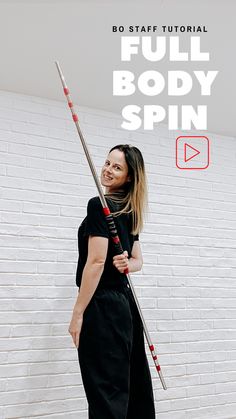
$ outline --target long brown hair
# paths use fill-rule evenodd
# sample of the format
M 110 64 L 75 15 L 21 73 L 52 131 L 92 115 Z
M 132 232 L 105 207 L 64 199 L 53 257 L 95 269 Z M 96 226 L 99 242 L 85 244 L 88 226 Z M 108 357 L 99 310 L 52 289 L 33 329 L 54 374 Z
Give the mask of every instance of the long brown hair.
M 121 209 L 118 211 L 113 213 L 113 215 L 117 216 L 123 213 L 132 213 L 132 234 L 138 234 L 142 230 L 144 221 L 144 213 L 147 208 L 147 186 L 144 161 L 140 151 L 137 147 L 126 144 L 121 144 L 113 147 L 109 152 L 109 153 L 116 149 L 124 153 L 125 158 L 128 168 L 128 174 L 130 177 L 130 181 L 123 186 L 124 192 L 123 194 L 117 193 L 106 194 L 107 197 L 117 202 L 121 205 Z

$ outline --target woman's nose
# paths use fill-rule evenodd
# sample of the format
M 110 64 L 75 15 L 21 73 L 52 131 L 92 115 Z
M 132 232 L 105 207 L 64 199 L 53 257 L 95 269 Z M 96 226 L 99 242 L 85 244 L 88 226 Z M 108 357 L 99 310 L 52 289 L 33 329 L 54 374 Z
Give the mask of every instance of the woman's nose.
M 112 170 L 110 166 L 109 166 L 105 168 L 105 172 L 110 173 L 112 173 Z

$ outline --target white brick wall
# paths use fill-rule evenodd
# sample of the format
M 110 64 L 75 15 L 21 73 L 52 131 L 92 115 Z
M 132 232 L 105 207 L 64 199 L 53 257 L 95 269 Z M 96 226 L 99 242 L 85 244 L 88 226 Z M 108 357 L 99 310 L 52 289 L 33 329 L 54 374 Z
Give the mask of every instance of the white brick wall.
M 96 165 L 99 169 L 109 148 L 118 142 L 136 144 L 144 153 L 149 181 L 150 212 L 141 240 L 145 263 L 142 272 L 133 276 L 134 281 L 153 341 L 160 356 L 160 361 L 169 391 L 163 392 L 149 356 L 155 394 L 158 419 L 223 419 L 236 418 L 236 263 L 234 258 L 236 245 L 236 179 L 235 175 L 236 155 L 236 139 L 209 134 L 212 152 L 210 168 L 202 171 L 181 171 L 175 167 L 175 133 L 170 133 L 162 126 L 156 133 L 126 132 L 121 130 L 119 116 L 82 107 L 80 111 L 80 119 Z M 1 285 L 0 326 L 0 419 L 75 419 L 87 417 L 85 399 L 75 350 L 67 330 L 72 308 L 76 297 L 75 274 L 77 259 L 77 228 L 85 214 L 87 200 L 97 193 L 89 172 L 76 132 L 65 104 L 44 99 L 0 92 L 0 177 L 1 181 L 0 200 Z

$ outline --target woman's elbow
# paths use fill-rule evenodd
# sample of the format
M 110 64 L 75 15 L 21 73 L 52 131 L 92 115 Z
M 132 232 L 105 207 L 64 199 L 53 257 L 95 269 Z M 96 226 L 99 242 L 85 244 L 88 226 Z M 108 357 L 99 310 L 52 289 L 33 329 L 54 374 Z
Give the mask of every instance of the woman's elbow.
M 143 266 L 143 258 L 141 253 L 138 258 L 139 270 L 141 270 Z
M 139 260 L 138 267 L 139 272 L 142 268 L 143 266 L 143 260 Z
M 90 257 L 92 258 L 88 258 L 87 262 L 87 266 L 88 265 L 95 267 L 104 268 L 105 263 L 105 259 L 102 257 Z
M 143 265 L 143 260 L 140 258 L 131 258 L 129 261 L 129 268 L 130 272 L 137 272 L 141 270 Z

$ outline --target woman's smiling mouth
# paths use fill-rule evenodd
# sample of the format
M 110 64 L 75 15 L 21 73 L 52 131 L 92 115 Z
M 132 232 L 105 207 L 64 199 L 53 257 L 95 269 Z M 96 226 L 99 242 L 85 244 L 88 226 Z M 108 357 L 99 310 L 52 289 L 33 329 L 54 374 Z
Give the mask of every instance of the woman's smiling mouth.
M 112 180 L 113 178 L 104 174 L 104 176 L 103 174 L 104 179 L 108 180 Z

